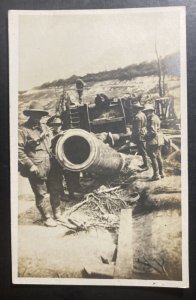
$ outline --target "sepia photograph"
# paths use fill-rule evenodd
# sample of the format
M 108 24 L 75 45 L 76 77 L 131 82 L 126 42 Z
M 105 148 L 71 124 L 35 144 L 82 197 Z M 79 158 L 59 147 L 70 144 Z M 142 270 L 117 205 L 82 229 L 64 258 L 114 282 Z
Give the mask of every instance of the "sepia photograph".
M 189 288 L 188 251 L 188 180 L 187 139 L 186 7 L 172 7 L 94 10 L 31 10 L 9 10 L 9 70 L 10 110 L 11 217 L 12 251 L 12 283 L 17 284 L 92 285 L 175 287 Z

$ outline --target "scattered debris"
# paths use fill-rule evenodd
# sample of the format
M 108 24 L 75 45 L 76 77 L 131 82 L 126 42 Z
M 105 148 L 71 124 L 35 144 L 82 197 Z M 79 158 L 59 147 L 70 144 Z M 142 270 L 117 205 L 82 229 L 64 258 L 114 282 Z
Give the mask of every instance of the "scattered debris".
M 154 272 L 158 274 L 163 275 L 167 278 L 168 276 L 168 274 L 165 268 L 165 262 L 163 258 L 160 259 L 160 260 L 153 258 L 146 258 L 144 255 L 142 259 L 138 258 L 137 263 L 143 265 L 144 269 L 142 270 L 149 272 Z
M 109 264 L 109 260 L 108 259 L 103 257 L 104 256 L 101 256 L 101 260 L 103 264 Z
M 119 190 L 121 186 L 117 186 L 112 188 L 107 189 L 105 186 L 101 186 L 97 191 L 98 194 L 103 193 L 107 193 L 118 190 L 118 188 Z
M 75 211 L 77 210 L 83 205 L 89 201 L 89 195 L 91 194 L 87 194 L 86 197 L 87 198 L 83 201 L 73 206 L 68 210 L 65 212 L 65 215 L 70 215 Z
M 83 201 L 76 204 L 64 212 L 64 217 L 68 219 L 69 224 L 68 228 L 70 229 L 70 226 L 75 226 L 73 233 L 83 230 L 87 230 L 91 227 L 102 227 L 106 228 L 115 232 L 119 227 L 119 218 L 121 209 L 126 208 L 130 208 L 138 201 L 140 197 L 138 193 L 130 193 L 129 184 L 123 184 L 123 177 L 121 176 L 119 184 L 115 184 L 115 179 L 105 184 L 100 186 L 84 196 Z M 79 209 L 83 210 L 89 216 L 89 220 L 85 224 L 75 218 L 74 220 L 72 216 Z M 118 178 L 119 181 L 119 175 Z
M 88 266 L 90 267 L 85 266 L 82 272 L 85 277 L 96 278 L 106 278 L 111 279 L 113 278 L 114 270 L 114 265 L 104 264 L 99 264 L 95 266 Z

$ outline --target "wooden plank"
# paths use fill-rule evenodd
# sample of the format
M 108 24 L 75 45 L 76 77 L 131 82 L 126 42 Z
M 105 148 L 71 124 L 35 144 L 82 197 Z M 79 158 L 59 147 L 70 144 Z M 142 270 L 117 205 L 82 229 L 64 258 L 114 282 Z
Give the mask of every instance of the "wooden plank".
M 132 209 L 122 209 L 121 211 L 120 222 L 119 235 L 118 239 L 117 254 L 116 264 L 114 274 L 114 278 L 132 278 L 133 266 L 133 259 L 132 238 Z

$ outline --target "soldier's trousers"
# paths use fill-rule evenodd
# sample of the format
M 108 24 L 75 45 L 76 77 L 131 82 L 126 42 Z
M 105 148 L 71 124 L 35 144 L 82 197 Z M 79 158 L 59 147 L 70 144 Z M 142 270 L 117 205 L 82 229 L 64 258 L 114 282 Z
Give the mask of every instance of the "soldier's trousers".
M 144 141 L 138 141 L 137 144 L 138 151 L 139 153 L 142 157 L 144 166 L 148 167 L 147 166 L 148 164 L 147 160 L 147 156 L 146 143 L 145 141 Z
M 80 185 L 80 172 L 76 172 L 66 171 L 68 172 L 64 172 L 64 177 L 65 175 L 68 190 L 70 197 L 74 196 L 74 192 L 77 191 L 77 190 Z
M 79 185 L 79 173 L 64 171 L 57 161 L 56 162 L 55 160 L 51 162 L 51 167 L 48 178 L 48 190 L 50 194 L 50 201 L 53 212 L 53 213 L 55 217 L 61 213 L 60 205 L 61 201 L 65 201 L 64 189 L 63 182 L 64 178 L 66 180 L 67 188 L 70 197 L 74 196 L 74 191 L 76 191 Z
M 28 178 L 32 189 L 34 193 L 35 196 L 36 206 L 38 209 L 43 219 L 50 217 L 50 213 L 48 211 L 47 205 L 46 201 L 48 197 L 47 190 L 47 181 L 43 179 L 41 179 L 33 175 Z
M 148 148 L 148 153 L 152 163 L 153 173 L 154 173 L 153 176 L 156 176 L 163 175 L 163 164 L 161 152 L 161 146 L 155 145 L 149 145 Z
M 77 91 L 78 93 L 80 103 L 82 100 L 83 90 L 82 89 L 78 89 Z
M 61 167 L 58 163 L 57 161 L 53 161 L 52 163 L 51 161 L 51 167 L 48 178 L 48 190 L 50 194 L 50 201 L 53 213 L 55 217 L 60 214 L 61 214 L 60 204 L 64 199 L 64 195 L 63 176 L 63 171 Z

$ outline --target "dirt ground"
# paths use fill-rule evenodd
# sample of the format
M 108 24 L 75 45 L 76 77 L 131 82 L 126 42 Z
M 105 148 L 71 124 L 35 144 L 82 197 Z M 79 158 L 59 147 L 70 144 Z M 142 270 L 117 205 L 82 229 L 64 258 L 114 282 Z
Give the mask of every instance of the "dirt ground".
M 171 173 L 171 166 L 165 163 L 167 176 L 159 181 L 149 183 L 149 179 L 152 174 L 152 170 L 142 172 L 135 172 L 129 177 L 128 184 L 119 191 L 120 198 L 126 200 L 130 193 L 136 192 L 140 195 L 140 199 L 135 203 L 130 204 L 133 210 L 133 228 L 134 278 L 145 279 L 156 279 L 181 280 L 181 177 Z M 40 220 L 40 216 L 35 207 L 34 198 L 27 179 L 19 177 L 19 190 L 18 235 L 19 239 L 18 244 L 18 273 L 19 277 L 26 277 L 77 278 L 83 277 L 83 272 L 84 267 L 93 266 L 102 264 L 101 257 L 106 257 L 110 263 L 115 252 L 118 236 L 118 228 L 112 231 L 102 227 L 92 227 L 85 231 L 77 232 L 73 234 L 67 235 L 68 229 L 60 224 L 54 228 L 48 228 L 44 226 Z M 90 211 L 90 207 L 84 205 L 83 207 L 72 214 L 72 216 L 80 220 L 87 222 L 91 221 L 96 218 L 96 215 Z M 133 156 L 131 158 L 133 170 L 140 162 L 140 158 Z M 62 210 L 66 210 L 76 203 L 70 202 L 62 203 Z M 85 178 L 80 181 L 85 185 Z M 115 213 L 118 220 L 120 213 Z M 99 181 L 96 177 L 94 183 Z

